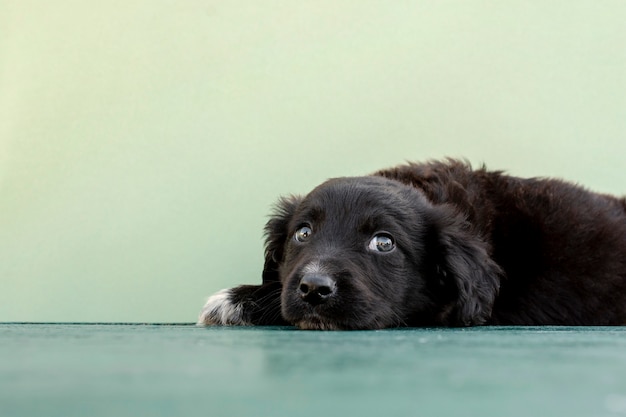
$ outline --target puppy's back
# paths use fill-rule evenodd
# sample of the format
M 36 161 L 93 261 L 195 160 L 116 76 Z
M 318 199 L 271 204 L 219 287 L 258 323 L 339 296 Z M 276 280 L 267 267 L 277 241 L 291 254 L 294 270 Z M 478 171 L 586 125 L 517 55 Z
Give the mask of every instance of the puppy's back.
M 421 164 L 408 164 L 374 173 L 420 188 L 434 205 L 443 204 L 454 207 L 460 216 L 464 217 L 473 233 L 488 244 L 491 257 L 505 272 L 506 277 L 500 286 L 500 292 L 493 309 L 491 324 L 598 324 L 626 324 L 626 199 L 592 192 L 574 184 L 560 180 L 535 178 L 527 179 L 509 176 L 497 171 L 488 171 L 483 167 L 475 170 L 467 163 L 454 160 Z

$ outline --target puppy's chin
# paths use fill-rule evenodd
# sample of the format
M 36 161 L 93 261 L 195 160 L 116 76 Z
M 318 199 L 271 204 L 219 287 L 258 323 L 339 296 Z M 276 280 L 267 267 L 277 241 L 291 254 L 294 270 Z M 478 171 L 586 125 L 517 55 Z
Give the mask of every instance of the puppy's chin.
M 309 315 L 299 320 L 295 321 L 295 326 L 302 330 L 324 330 L 328 331 L 347 330 L 378 330 L 387 327 L 375 320 L 363 323 L 353 322 L 342 322 L 318 316 L 320 315 L 312 314 L 314 315 Z
M 294 324 L 298 328 L 302 330 L 348 330 L 356 328 L 349 323 L 345 323 L 340 319 L 324 313 L 314 308 L 307 308 L 308 311 L 298 311 L 297 314 L 288 314 L 288 321 Z
M 327 321 L 316 317 L 312 317 L 305 319 L 301 320 L 295 323 L 296 327 L 302 330 L 345 330 L 345 328 L 340 326 L 340 325 L 331 321 Z

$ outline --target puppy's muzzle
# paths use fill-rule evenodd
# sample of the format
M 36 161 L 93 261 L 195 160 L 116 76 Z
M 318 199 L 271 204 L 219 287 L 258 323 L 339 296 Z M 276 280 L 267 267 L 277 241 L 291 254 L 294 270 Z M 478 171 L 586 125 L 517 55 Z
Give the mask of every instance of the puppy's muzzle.
M 303 300 L 310 304 L 315 305 L 321 304 L 326 302 L 336 294 L 336 284 L 335 280 L 326 274 L 316 273 L 305 273 L 301 279 L 298 288 L 300 296 Z

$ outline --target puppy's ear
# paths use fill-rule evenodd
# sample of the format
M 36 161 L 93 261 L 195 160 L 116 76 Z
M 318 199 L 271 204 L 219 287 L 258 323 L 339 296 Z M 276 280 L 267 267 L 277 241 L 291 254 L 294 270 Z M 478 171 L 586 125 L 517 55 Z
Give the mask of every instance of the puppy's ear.
M 273 213 L 265 226 L 265 262 L 262 277 L 264 283 L 279 281 L 279 267 L 283 259 L 284 251 L 284 247 L 290 235 L 288 228 L 290 222 L 303 197 L 293 195 L 288 197 L 284 197 L 279 200 L 276 205 Z
M 489 256 L 487 243 L 477 233 L 472 231 L 467 222 L 457 214 L 453 214 L 451 210 L 442 210 L 437 222 L 438 262 L 436 269 L 440 280 L 449 284 L 456 290 L 455 302 L 443 313 L 442 321 L 446 324 L 452 326 L 467 326 L 484 324 L 491 316 L 492 308 L 500 286 L 500 282 L 503 277 L 503 271 Z

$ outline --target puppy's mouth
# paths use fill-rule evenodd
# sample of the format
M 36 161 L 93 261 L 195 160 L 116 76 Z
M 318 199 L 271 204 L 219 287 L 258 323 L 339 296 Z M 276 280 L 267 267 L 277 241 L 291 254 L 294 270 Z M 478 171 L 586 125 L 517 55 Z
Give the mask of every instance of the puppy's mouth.
M 283 288 L 282 301 L 282 314 L 285 320 L 292 323 L 301 330 L 358 330 L 383 328 L 390 324 L 376 313 L 383 308 L 378 303 L 372 302 L 373 296 L 365 289 L 356 288 L 350 281 L 342 278 L 341 274 L 327 275 L 323 273 L 308 272 L 302 275 L 294 275 L 287 286 Z

